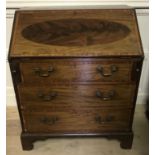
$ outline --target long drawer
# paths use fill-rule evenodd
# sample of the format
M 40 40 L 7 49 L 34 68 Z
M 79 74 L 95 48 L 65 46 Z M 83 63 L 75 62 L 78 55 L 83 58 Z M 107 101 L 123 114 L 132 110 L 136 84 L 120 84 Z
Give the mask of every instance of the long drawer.
M 132 62 L 123 60 L 121 61 L 114 60 L 94 59 L 54 59 L 49 61 L 33 62 L 27 62 L 20 63 L 20 69 L 22 80 L 25 83 L 38 84 L 53 84 L 57 82 L 65 83 L 70 82 L 85 82 L 83 83 L 90 82 L 129 82 L 131 81 L 132 67 Z
M 71 107 L 86 106 L 101 106 L 99 107 L 106 106 L 118 107 L 121 106 L 131 107 L 133 106 L 133 102 L 135 90 L 135 85 L 79 85 L 59 86 L 61 85 L 45 87 L 47 86 L 41 87 L 37 86 L 35 87 L 23 85 L 18 85 L 18 90 L 20 102 L 23 108 L 29 108 L 35 106 L 35 109 L 39 108 L 41 109 L 43 108 L 67 106 Z
M 45 133 L 79 133 L 87 133 L 98 132 L 121 131 L 125 131 L 130 130 L 130 124 L 131 110 L 125 109 L 94 109 L 96 108 L 90 109 L 86 109 L 82 108 L 82 109 L 71 110 L 71 109 L 66 110 L 54 111 L 43 113 L 44 112 L 38 113 L 29 113 L 23 112 L 24 124 L 25 131 L 31 133 L 31 132 L 40 133 L 40 132 Z

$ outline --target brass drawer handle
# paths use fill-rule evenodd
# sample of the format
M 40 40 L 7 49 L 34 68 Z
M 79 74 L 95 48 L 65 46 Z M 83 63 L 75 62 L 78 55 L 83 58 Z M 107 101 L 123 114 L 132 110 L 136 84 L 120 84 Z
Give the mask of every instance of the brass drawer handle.
M 115 95 L 116 94 L 114 90 L 112 90 L 106 93 L 102 93 L 101 91 L 97 90 L 96 93 L 96 97 L 97 97 L 106 101 L 108 100 L 112 100 Z
M 47 125 L 53 125 L 58 121 L 58 117 L 54 116 L 51 118 L 49 118 L 45 117 L 40 119 L 40 122 Z
M 103 77 L 108 77 L 114 75 L 112 74 L 118 71 L 118 67 L 114 65 L 111 65 L 110 68 L 110 73 L 105 73 L 104 67 L 102 66 L 98 66 L 96 69 L 98 73 L 101 73 L 99 74 Z
M 114 121 L 114 116 L 108 115 L 110 116 L 106 116 L 105 118 L 100 117 L 102 116 L 97 116 L 95 117 L 95 121 L 100 124 L 110 123 L 110 122 Z
M 57 92 L 50 92 L 49 94 L 45 94 L 40 92 L 36 95 L 44 101 L 50 101 L 54 99 L 57 95 Z
M 49 77 L 50 75 L 54 70 L 54 68 L 50 66 L 49 67 L 47 70 L 44 70 L 39 67 L 33 69 L 34 73 L 39 76 L 42 77 Z

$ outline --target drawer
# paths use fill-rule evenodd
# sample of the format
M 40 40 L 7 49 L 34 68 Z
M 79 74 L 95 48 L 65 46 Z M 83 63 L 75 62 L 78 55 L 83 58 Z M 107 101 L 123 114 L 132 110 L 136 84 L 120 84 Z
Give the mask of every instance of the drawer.
M 20 63 L 20 69 L 22 80 L 25 83 L 38 84 L 48 84 L 46 85 L 52 84 L 58 82 L 64 83 L 71 82 L 85 82 L 83 83 L 90 82 L 128 82 L 132 79 L 131 78 L 132 63 L 127 61 L 108 60 L 96 59 L 78 59 L 74 60 L 74 59 L 70 60 L 66 59 L 56 59 L 45 62 L 45 61 L 40 62 L 24 63 Z
M 78 85 L 60 86 L 60 85 L 48 87 L 44 86 L 42 87 L 38 87 L 38 86 L 34 87 L 22 85 L 20 85 L 19 87 L 18 85 L 18 90 L 20 102 L 23 108 L 28 108 L 30 111 L 30 108 L 37 110 L 38 109 L 48 108 L 57 107 L 62 107 L 68 106 L 72 107 L 85 106 L 101 106 L 99 107 L 106 106 L 113 106 L 111 107 L 125 106 L 132 107 L 133 100 L 135 91 L 135 85 Z
M 67 110 L 61 111 L 52 111 L 48 113 L 23 113 L 24 123 L 25 130 L 28 132 L 43 133 L 49 132 L 50 133 L 82 133 L 97 132 L 116 131 L 114 132 L 121 131 L 125 131 L 130 130 L 129 126 L 130 122 L 131 110 L 125 109 L 103 109 L 105 110 L 98 109 L 92 108 L 94 109 L 86 109 L 81 109 L 71 110 L 65 111 Z

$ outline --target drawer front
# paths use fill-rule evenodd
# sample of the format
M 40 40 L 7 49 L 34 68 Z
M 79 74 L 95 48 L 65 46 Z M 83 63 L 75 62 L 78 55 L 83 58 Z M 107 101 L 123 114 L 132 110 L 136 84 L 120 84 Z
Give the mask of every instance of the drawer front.
M 117 61 L 97 60 L 92 59 L 88 60 L 89 59 L 75 60 L 64 60 L 59 59 L 61 60 L 52 60 L 48 62 L 44 62 L 40 63 L 36 62 L 32 63 L 22 63 L 20 64 L 20 68 L 22 79 L 24 83 L 41 84 L 52 84 L 58 82 L 66 83 L 69 82 L 129 82 L 131 79 L 132 62 L 123 61 L 121 62 Z
M 52 133 L 84 133 L 95 132 L 122 131 L 126 131 L 130 129 L 129 126 L 131 111 L 126 109 L 119 110 L 117 109 L 106 109 L 102 110 L 93 108 L 95 109 L 80 109 L 76 110 L 60 111 L 52 111 L 49 113 L 25 113 L 23 114 L 25 125 L 24 123 L 25 131 L 38 133 L 40 132 L 44 133 L 48 132 Z
M 64 86 L 38 87 L 34 87 L 22 85 L 21 84 L 18 88 L 19 96 L 20 101 L 23 108 L 28 108 L 30 111 L 30 106 L 34 110 L 33 106 L 35 106 L 35 110 L 44 108 L 57 107 L 68 106 L 72 107 L 85 106 L 113 106 L 111 107 L 125 106 L 132 107 L 133 100 L 135 91 L 135 85 L 76 85 Z

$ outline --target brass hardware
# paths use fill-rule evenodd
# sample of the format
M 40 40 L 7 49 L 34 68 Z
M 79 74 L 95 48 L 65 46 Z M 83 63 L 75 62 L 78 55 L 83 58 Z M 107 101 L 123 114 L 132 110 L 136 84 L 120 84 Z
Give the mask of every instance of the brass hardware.
M 106 93 L 102 93 L 101 91 L 97 90 L 96 93 L 96 97 L 97 97 L 106 101 L 109 100 L 113 100 L 111 99 L 115 96 L 115 92 L 116 91 L 112 90 Z
M 44 70 L 39 67 L 33 69 L 34 73 L 39 76 L 42 77 L 49 77 L 52 72 L 54 71 L 53 67 L 49 66 L 50 67 L 46 70 Z
M 47 125 L 53 125 L 58 121 L 58 117 L 54 116 L 50 118 L 45 117 L 40 119 L 40 123 L 41 122 Z
M 118 67 L 114 65 L 111 65 L 110 68 L 110 73 L 105 73 L 104 67 L 103 66 L 99 66 L 96 68 L 97 72 L 101 74 L 102 77 L 108 77 L 114 75 L 112 74 L 118 71 Z
M 44 101 L 50 101 L 56 97 L 57 96 L 57 92 L 51 92 L 48 94 L 47 95 L 40 92 L 36 95 Z
M 114 116 L 108 115 L 110 116 L 106 116 L 105 118 L 100 117 L 102 116 L 97 116 L 95 117 L 95 121 L 100 124 L 103 124 L 108 123 L 114 121 Z

